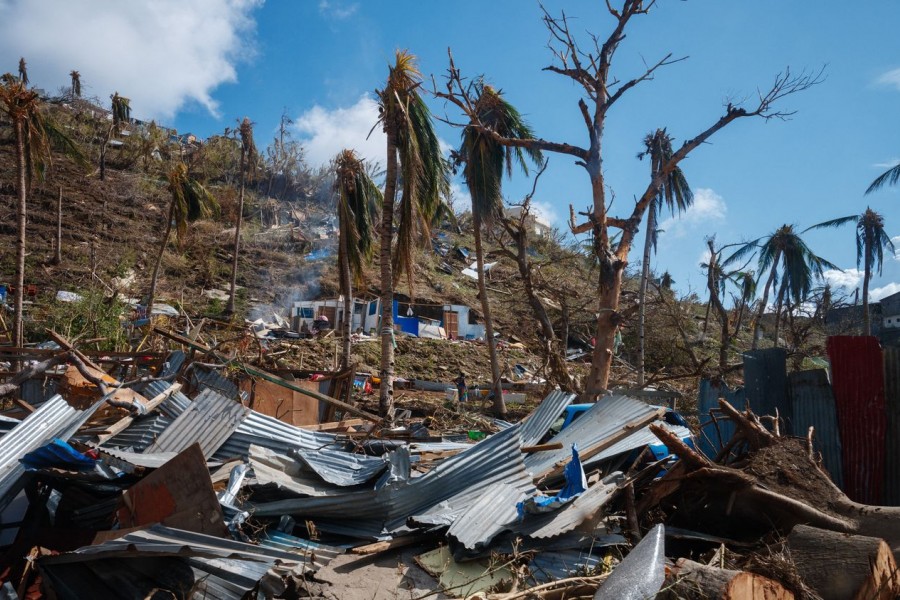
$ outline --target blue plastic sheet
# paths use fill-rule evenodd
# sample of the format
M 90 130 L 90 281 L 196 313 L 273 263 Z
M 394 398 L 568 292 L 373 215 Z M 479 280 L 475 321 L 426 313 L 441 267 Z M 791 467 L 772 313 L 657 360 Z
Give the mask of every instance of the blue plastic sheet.
M 517 508 L 520 519 L 524 518 L 524 513 L 543 513 L 556 510 L 580 495 L 587 490 L 587 482 L 576 444 L 572 444 L 572 459 L 566 466 L 564 470 L 565 484 L 556 496 L 537 496 L 529 498 L 522 502 L 518 503 Z
M 26 454 L 19 460 L 28 469 L 38 469 L 56 467 L 72 469 L 85 470 L 93 469 L 96 464 L 96 460 L 86 456 L 76 450 L 65 441 L 55 437 L 51 442 Z

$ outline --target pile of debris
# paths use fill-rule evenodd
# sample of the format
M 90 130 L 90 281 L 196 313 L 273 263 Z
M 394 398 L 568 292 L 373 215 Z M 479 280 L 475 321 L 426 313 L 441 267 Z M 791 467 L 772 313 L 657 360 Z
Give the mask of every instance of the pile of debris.
M 341 420 L 301 428 L 248 407 L 245 392 L 218 372 L 176 350 L 157 369 L 139 368 L 133 381 L 122 381 L 64 343 L 40 368 L 63 374 L 55 395 L 34 404 L 22 401 L 0 418 L 0 501 L 3 597 L 103 598 L 353 598 L 419 597 L 504 598 L 684 598 L 894 598 L 900 590 L 894 553 L 900 550 L 900 512 L 853 503 L 829 481 L 809 441 L 778 436 L 749 411 L 740 412 L 722 400 L 720 409 L 734 422 L 736 434 L 717 458 L 702 455 L 692 435 L 668 410 L 627 396 L 609 396 L 561 423 L 575 396 L 553 391 L 522 423 L 495 422 L 472 435 L 436 431 L 434 419 L 410 419 L 393 427 L 342 401 L 316 394 L 318 400 L 340 409 Z M 361 573 L 380 557 L 388 557 L 394 572 L 387 583 L 364 579 Z M 247 366 L 244 372 L 298 390 L 299 386 Z M 9 385 L 19 387 L 39 368 L 31 364 Z

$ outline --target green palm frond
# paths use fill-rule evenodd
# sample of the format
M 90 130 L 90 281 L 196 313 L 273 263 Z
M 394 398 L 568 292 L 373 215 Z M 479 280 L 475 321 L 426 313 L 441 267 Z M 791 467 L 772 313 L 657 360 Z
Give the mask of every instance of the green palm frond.
M 878 270 L 878 274 L 882 275 L 884 252 L 884 248 L 890 248 L 891 252 L 895 252 L 894 244 L 884 228 L 884 219 L 882 215 L 868 207 L 863 214 L 856 217 L 857 221 L 856 243 L 857 251 L 857 266 L 867 265 Z M 871 277 L 870 271 L 866 276 Z
M 900 163 L 899 163 L 888 170 L 874 180 L 866 190 L 865 195 L 880 189 L 886 185 L 896 185 L 900 179 Z
M 844 217 L 831 220 L 810 226 L 800 233 L 805 233 L 809 231 L 822 229 L 837 228 L 849 223 L 858 221 L 859 217 L 858 215 L 852 215 Z
M 119 95 L 117 91 L 110 97 L 111 101 L 112 113 L 114 124 L 119 125 L 130 122 L 131 107 L 130 106 L 130 99 Z
M 339 235 L 347 240 L 347 259 L 355 285 L 361 284 L 365 264 L 371 260 L 374 254 L 377 230 L 376 225 L 379 208 L 383 200 L 381 192 L 369 176 L 364 162 L 358 158 L 352 150 L 343 150 L 334 160 L 335 176 L 334 189 L 337 195 L 339 223 Z M 338 252 L 344 252 L 342 247 Z
M 189 223 L 202 218 L 209 218 L 219 214 L 220 207 L 215 197 L 198 181 L 190 176 L 185 164 L 179 163 L 168 174 L 168 189 L 172 197 L 173 207 L 172 213 L 178 239 L 183 241 Z

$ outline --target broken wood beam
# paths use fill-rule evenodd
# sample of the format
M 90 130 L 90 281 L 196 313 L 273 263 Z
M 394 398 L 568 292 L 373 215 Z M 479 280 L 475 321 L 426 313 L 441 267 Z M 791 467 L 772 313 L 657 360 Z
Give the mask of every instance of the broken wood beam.
M 754 573 L 719 568 L 702 564 L 681 558 L 667 572 L 667 577 L 664 586 L 665 592 L 658 597 L 667 598 L 677 598 L 681 600 L 698 600 L 710 598 L 725 600 L 793 600 L 795 596 L 776 581 Z
M 563 448 L 562 442 L 557 442 L 555 443 L 551 443 L 541 444 L 529 446 L 525 446 L 521 447 L 521 453 L 532 453 L 545 451 L 552 450 L 558 450 Z

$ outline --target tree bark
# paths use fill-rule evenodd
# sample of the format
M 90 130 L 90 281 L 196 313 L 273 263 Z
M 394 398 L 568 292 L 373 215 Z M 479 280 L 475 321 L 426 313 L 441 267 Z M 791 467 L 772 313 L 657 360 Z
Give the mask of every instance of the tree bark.
M 843 600 L 848 598 L 874 600 L 894 600 L 900 592 L 900 577 L 894 557 L 885 541 L 877 537 L 844 534 L 798 524 L 788 536 L 787 541 L 791 557 L 802 580 L 825 600 Z M 834 569 L 835 565 L 840 565 L 840 569 Z
M 229 297 L 224 313 L 230 316 L 234 314 L 235 308 L 236 283 L 240 248 L 241 233 L 243 217 L 245 190 L 245 166 L 247 150 L 242 144 L 240 163 L 239 207 L 238 205 L 234 246 L 234 250 Z
M 63 195 L 62 186 L 59 186 L 59 193 L 57 205 L 57 221 L 56 244 L 54 262 L 56 264 L 60 264 L 62 259 L 61 258 L 62 231 L 62 213 Z
M 155 298 L 159 272 L 164 253 L 166 248 L 171 231 L 172 225 L 172 221 L 174 217 L 174 200 L 170 200 L 170 204 L 163 236 L 158 254 L 154 266 L 151 278 L 150 290 L 148 294 L 147 309 L 147 318 L 152 320 L 152 311 Z
M 782 306 L 783 307 L 786 290 L 786 282 L 783 281 L 780 287 L 776 303 L 775 312 L 774 343 L 774 347 L 779 347 L 779 342 Z
M 864 278 L 863 289 L 863 307 L 864 335 L 871 336 L 871 325 L 869 307 L 869 300 L 868 293 L 872 267 L 871 260 L 871 241 L 866 235 L 865 242 Z
M 760 301 L 760 306 L 758 310 L 754 324 L 751 349 L 755 350 L 758 346 L 758 335 L 762 318 L 764 314 L 769 293 L 776 274 L 777 268 L 781 255 L 781 250 L 777 250 L 775 255 L 770 273 L 763 291 L 763 295 Z
M 793 600 L 794 596 L 778 582 L 754 573 L 719 568 L 680 558 L 669 571 L 664 587 L 665 591 L 659 597 L 668 598 L 676 598 L 680 600 L 704 600 L 712 598 L 723 600 Z
M 496 416 L 502 418 L 506 417 L 506 409 L 502 391 L 500 367 L 497 356 L 492 319 L 485 281 L 484 264 L 484 256 L 482 234 L 482 220 L 480 215 L 477 211 L 473 211 L 473 226 L 476 255 L 477 279 L 483 317 L 485 325 L 485 335 L 488 347 L 492 376 L 491 389 L 494 395 L 492 409 Z
M 639 304 L 639 315 L 638 319 L 639 337 L 638 380 L 639 386 L 643 387 L 645 383 L 645 329 L 646 295 L 650 273 L 650 259 L 652 246 L 653 234 L 656 227 L 656 210 L 649 210 L 642 265 L 642 273 L 640 283 L 638 300 Z
M 26 250 L 26 229 L 27 221 L 26 217 L 27 203 L 27 174 L 24 131 L 25 124 L 22 118 L 16 118 L 15 123 L 17 169 L 18 167 L 17 230 L 16 253 L 16 284 L 14 296 L 13 346 L 22 347 L 24 343 L 24 322 L 23 315 L 24 281 Z
M 105 179 L 106 155 L 108 146 L 108 145 L 111 140 L 114 128 L 116 127 L 115 119 L 113 123 L 109 128 L 100 148 L 99 169 L 99 179 L 103 182 Z
M 714 241 L 708 238 L 707 243 L 710 253 L 710 257 L 707 272 L 707 287 L 710 295 L 708 306 L 714 307 L 720 322 L 719 374 L 724 376 L 728 368 L 728 352 L 731 342 L 732 337 L 729 331 L 729 324 L 728 313 L 719 296 L 719 290 L 718 283 L 716 276 L 718 269 L 718 254 L 714 247 Z
M 393 389 L 394 367 L 395 362 L 394 351 L 393 320 L 392 316 L 394 288 L 392 266 L 393 219 L 397 188 L 398 171 L 396 141 L 396 132 L 387 131 L 387 156 L 385 190 L 382 209 L 380 252 L 379 256 L 381 276 L 381 300 L 382 308 L 381 331 L 381 354 L 379 400 L 379 412 L 381 417 L 393 424 L 394 418 Z
M 352 295 L 350 266 L 348 252 L 348 243 L 347 236 L 341 230 L 339 242 L 340 246 L 339 252 L 340 272 L 340 284 L 344 302 L 343 306 L 342 325 L 342 352 L 340 364 L 341 371 L 348 369 L 350 365 L 351 345 Z

